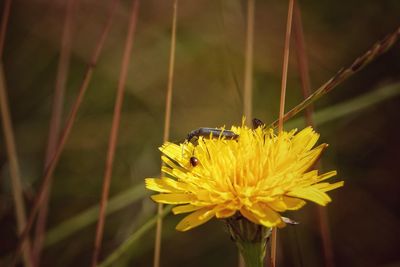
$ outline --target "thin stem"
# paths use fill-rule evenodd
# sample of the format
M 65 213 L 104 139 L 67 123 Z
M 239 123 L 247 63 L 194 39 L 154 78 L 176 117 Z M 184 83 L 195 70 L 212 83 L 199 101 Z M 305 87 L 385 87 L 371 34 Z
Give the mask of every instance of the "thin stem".
M 241 253 L 240 254 L 240 250 L 238 250 L 238 266 L 240 267 L 244 267 L 245 265 L 245 261 Z
M 173 7 L 172 27 L 171 40 L 169 63 L 168 76 L 167 92 L 166 96 L 165 111 L 165 118 L 163 138 L 163 143 L 168 142 L 170 131 L 171 109 L 173 86 L 174 68 L 175 60 L 176 38 L 177 19 L 178 5 L 178 0 L 174 0 Z M 157 214 L 158 214 L 157 220 L 155 242 L 155 246 L 153 262 L 153 267 L 159 267 L 160 265 L 161 246 L 163 218 L 160 216 L 163 212 L 163 204 L 158 204 Z
M 314 122 L 318 124 L 318 125 L 330 122 L 339 118 L 345 117 L 345 116 L 358 113 L 363 110 L 371 107 L 396 96 L 400 95 L 400 82 L 389 84 L 383 87 L 376 88 L 376 89 L 364 94 L 350 100 L 339 103 L 325 108 L 314 113 Z M 298 118 L 290 121 L 287 125 L 291 124 L 289 128 L 293 128 L 298 127 L 302 125 L 302 119 Z
M 349 67 L 340 69 L 335 75 L 316 90 L 308 97 L 299 104 L 286 113 L 282 119 L 284 122 L 291 118 L 327 93 L 334 89 L 338 85 L 346 80 L 354 74 L 362 69 L 366 66 L 371 62 L 380 56 L 392 47 L 398 40 L 400 36 L 400 26 L 395 31 L 376 43 L 366 52 L 355 60 L 353 62 Z M 267 127 L 273 127 L 279 124 L 279 120 L 277 120 Z
M 285 43 L 284 49 L 283 68 L 282 72 L 281 93 L 280 102 L 279 117 L 278 130 L 280 133 L 283 129 L 283 119 L 285 106 L 285 102 L 287 82 L 288 67 L 289 63 L 290 42 L 292 23 L 294 3 L 294 0 L 290 0 L 289 2 L 286 28 Z M 273 227 L 271 238 L 271 267 L 276 267 L 276 257 L 277 235 L 277 229 Z
M 301 11 L 298 4 L 296 3 L 294 11 L 294 35 L 296 50 L 297 58 L 302 86 L 301 86 L 304 99 L 306 99 L 311 93 L 311 88 L 310 83 L 308 63 L 305 48 L 305 43 L 301 15 Z M 320 233 L 322 240 L 322 244 L 324 255 L 325 267 L 334 267 L 334 261 L 331 237 L 329 229 L 329 224 L 326 207 L 317 206 L 317 216 L 319 223 L 319 227 Z M 312 126 L 315 130 L 315 124 L 313 118 L 313 105 L 309 105 L 305 110 L 305 116 L 306 124 Z M 320 162 L 319 167 L 321 167 Z
M 276 257 L 277 237 L 277 228 L 272 228 L 271 235 L 271 250 L 270 261 L 270 265 L 271 267 L 275 267 L 276 265 Z
M 323 248 L 325 264 L 324 266 L 329 267 L 334 267 L 335 265 L 334 260 L 334 256 L 332 246 L 332 242 L 330 233 L 329 222 L 327 211 L 325 207 L 319 207 L 321 206 L 317 207 L 317 215 L 319 223 L 320 232 L 322 239 Z
M 287 78 L 289 59 L 290 44 L 290 40 L 292 24 L 293 10 L 294 4 L 294 0 L 290 0 L 289 2 L 288 13 L 286 29 L 285 42 L 284 50 L 283 67 L 282 73 L 281 90 L 280 104 L 279 115 L 278 131 L 281 132 L 283 129 L 283 120 L 285 105 L 286 90 L 287 84 Z
M 248 124 L 251 123 L 252 115 L 252 94 L 253 72 L 253 57 L 254 35 L 254 18 L 255 0 L 247 0 L 247 25 L 246 34 L 245 57 L 244 82 L 244 115 L 246 118 Z
M 4 6 L 1 23 L 0 30 L 0 59 L 2 62 L 3 58 L 3 55 L 5 39 L 8 22 L 10 13 L 12 0 L 5 0 L 4 2 Z
M 109 141 L 103 181 L 102 193 L 100 203 L 99 215 L 93 252 L 92 263 L 92 267 L 96 267 L 101 247 L 103 236 L 105 220 L 105 213 L 107 205 L 112 172 L 117 140 L 123 102 L 128 69 L 130 61 L 134 35 L 136 27 L 139 7 L 139 0 L 133 1 L 128 31 L 124 51 L 120 75 L 118 85 L 116 98 L 115 102 L 113 119 Z
M 4 74 L 4 70 L 2 62 L 0 62 L 0 103 L 2 123 L 5 142 L 10 168 L 10 173 L 13 195 L 16 217 L 18 233 L 21 233 L 26 225 L 26 214 L 23 196 L 20 171 L 14 136 L 9 109 L 8 100 L 6 89 L 6 84 Z M 31 254 L 31 247 L 29 239 L 27 238 L 22 245 L 24 266 L 33 266 L 33 262 Z
M 247 19 L 246 28 L 245 51 L 245 56 L 244 79 L 244 84 L 243 88 L 244 92 L 243 97 L 243 113 L 246 119 L 246 124 L 249 125 L 251 124 L 252 114 L 253 75 L 253 56 L 254 36 L 255 4 L 255 0 L 247 0 Z M 238 252 L 238 267 L 245 267 L 245 262 L 240 252 Z
M 21 234 L 26 224 L 26 213 L 23 195 L 20 172 L 16 147 L 9 108 L 3 62 L 3 56 L 6 33 L 8 24 L 11 7 L 11 0 L 5 0 L 0 29 L 0 104 L 2 123 L 8 160 L 10 165 L 10 173 L 16 217 L 18 234 Z M 24 265 L 28 267 L 33 266 L 33 261 L 31 253 L 31 249 L 30 240 L 28 239 L 22 243 L 23 257 Z
M 62 37 L 59 62 L 58 67 L 55 86 L 55 91 L 53 99 L 52 113 L 50 121 L 49 133 L 44 168 L 44 172 L 49 166 L 51 159 L 54 155 L 59 140 L 63 107 L 65 89 L 68 72 L 70 56 L 73 22 L 73 17 L 76 5 L 77 5 L 77 0 L 69 0 L 67 4 L 65 19 Z M 36 266 L 40 266 L 40 255 L 42 250 L 44 239 L 47 218 L 49 197 L 52 184 L 52 175 L 47 186 L 44 190 L 44 199 L 39 211 L 36 225 L 35 236 L 33 247 L 33 255 Z
M 50 178 L 53 174 L 69 136 L 75 121 L 81 103 L 91 80 L 93 72 L 111 27 L 117 5 L 119 0 L 112 0 L 109 16 L 104 28 L 100 36 L 85 73 L 77 96 L 67 120 L 65 126 L 61 135 L 59 144 L 50 163 L 48 168 L 45 173 L 42 182 L 35 199 L 26 225 L 20 236 L 19 242 L 16 249 L 16 254 L 14 258 L 14 265 L 21 251 L 21 245 L 27 237 L 39 208 L 41 205 L 44 198 L 44 190 L 49 182 Z
M 304 98 L 307 98 L 311 93 L 311 85 L 310 81 L 309 68 L 305 45 L 305 41 L 302 24 L 301 11 L 297 2 L 296 1 L 294 8 L 293 21 L 294 41 L 296 49 L 297 60 L 298 68 L 300 76 L 302 93 Z M 305 118 L 307 125 L 313 125 L 313 106 L 311 105 L 305 109 Z

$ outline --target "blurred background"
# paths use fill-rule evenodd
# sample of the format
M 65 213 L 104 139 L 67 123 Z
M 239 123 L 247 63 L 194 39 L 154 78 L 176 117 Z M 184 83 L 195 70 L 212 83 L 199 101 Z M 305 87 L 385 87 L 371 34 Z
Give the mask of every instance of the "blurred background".
M 396 44 L 393 48 L 315 104 L 317 128 L 321 135 L 321 141 L 331 144 L 322 161 L 323 170 L 338 170 L 338 179 L 345 181 L 345 186 L 329 194 L 335 199 L 327 208 L 336 266 L 374 266 L 391 267 L 400 266 L 399 244 L 400 240 L 400 179 L 398 168 L 400 157 L 399 119 L 400 89 L 400 45 Z M 145 177 L 158 177 L 160 170 L 160 155 L 158 148 L 162 143 L 172 18 L 172 1 L 141 0 L 129 69 L 111 185 L 110 198 L 115 208 L 106 219 L 104 239 L 100 259 L 105 258 L 156 212 L 156 205 L 149 200 L 143 181 Z M 88 266 L 91 260 L 97 216 L 95 207 L 99 202 L 116 91 L 132 1 L 120 1 L 108 36 L 69 139 L 56 170 L 50 198 L 46 240 L 40 266 Z M 216 127 L 240 124 L 243 110 L 243 87 L 246 1 L 233 0 L 203 1 L 179 1 L 170 141 L 181 142 L 189 131 L 201 126 Z M 14 0 L 12 4 L 3 57 L 10 107 L 22 177 L 25 202 L 28 210 L 41 183 L 63 32 L 68 1 Z M 340 68 L 348 65 L 400 24 L 400 2 L 396 0 L 373 1 L 317 1 L 303 0 L 298 2 L 301 8 L 312 87 L 316 89 L 334 75 Z M 256 1 L 254 53 L 253 115 L 267 123 L 274 121 L 278 114 L 284 38 L 288 0 Z M 221 222 L 216 220 L 185 233 L 175 231 L 174 227 L 183 216 L 167 216 L 164 224 L 161 259 L 162 266 L 236 266 L 237 252 Z M 109 14 L 111 1 L 75 0 L 76 4 L 71 15 L 71 40 L 66 73 L 65 94 L 62 105 L 63 125 L 74 101 L 91 55 Z M 287 215 L 302 223 L 297 226 L 279 230 L 278 266 L 324 266 L 321 240 L 319 236 L 316 204 L 309 203 L 305 208 Z M 0 256 L 4 261 L 15 249 L 17 240 L 15 219 L 7 156 L 2 131 L 0 141 Z M 127 251 L 113 266 L 152 266 L 154 227 Z M 292 44 L 288 81 L 287 110 L 302 100 L 295 50 Z M 305 127 L 301 115 L 287 123 L 286 127 Z

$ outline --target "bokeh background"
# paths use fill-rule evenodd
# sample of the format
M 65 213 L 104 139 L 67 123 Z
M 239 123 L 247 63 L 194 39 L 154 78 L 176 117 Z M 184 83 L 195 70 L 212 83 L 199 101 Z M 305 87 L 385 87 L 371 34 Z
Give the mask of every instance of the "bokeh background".
M 400 178 L 398 169 L 400 157 L 399 116 L 400 47 L 398 43 L 389 51 L 315 104 L 316 113 L 331 108 L 319 117 L 317 126 L 322 141 L 330 144 L 322 163 L 324 170 L 338 169 L 338 179 L 345 180 L 345 187 L 330 193 L 334 201 L 327 207 L 336 266 L 374 266 L 391 267 L 400 266 L 399 244 L 400 240 Z M 111 187 L 110 198 L 120 197 L 118 209 L 107 217 L 101 259 L 103 259 L 153 215 L 156 209 L 144 189 L 143 178 L 159 176 L 160 154 L 157 148 L 162 142 L 172 16 L 172 0 L 143 0 L 140 4 L 139 15 L 130 64 Z M 41 266 L 89 266 L 94 241 L 96 213 L 89 214 L 88 225 L 71 232 L 60 225 L 99 203 L 113 108 L 132 1 L 124 1 L 119 4 L 113 24 L 72 132 L 54 176 L 47 227 L 49 235 L 43 255 Z M 190 130 L 203 126 L 216 127 L 241 123 L 243 87 L 246 2 L 237 0 L 199 1 L 179 1 L 175 71 L 170 140 L 182 141 Z M 4 51 L 4 65 L 11 111 L 22 175 L 26 205 L 30 206 L 41 182 L 51 109 L 67 1 L 15 0 L 12 4 Z M 319 1 L 301 0 L 301 7 L 312 85 L 315 90 L 343 67 L 400 25 L 400 2 L 396 0 L 336 1 Z M 255 22 L 253 115 L 268 123 L 276 119 L 278 112 L 284 37 L 287 12 L 287 1 L 278 0 L 260 1 L 256 2 Z M 174 226 L 182 216 L 169 216 L 165 219 L 162 246 L 162 266 L 236 266 L 237 253 L 221 222 L 214 220 L 187 233 L 175 232 Z M 66 117 L 75 98 L 90 56 L 109 12 L 110 1 L 76 0 L 78 4 L 73 16 L 71 52 L 63 108 Z M 299 226 L 282 229 L 279 233 L 279 266 L 323 266 L 323 257 L 316 216 L 316 205 L 308 204 L 305 208 L 287 215 L 301 222 Z M 0 138 L 0 258 L 5 259 L 16 247 L 16 227 L 4 138 Z M 154 228 L 126 252 L 114 266 L 152 266 Z M 294 107 L 302 98 L 294 48 L 292 44 L 286 107 Z M 352 103 L 364 95 L 388 88 L 398 88 L 386 99 L 375 96 Z M 302 116 L 288 123 L 287 127 L 304 127 Z M 349 102 L 348 107 L 358 109 L 344 115 L 339 114 L 345 107 L 337 105 Z

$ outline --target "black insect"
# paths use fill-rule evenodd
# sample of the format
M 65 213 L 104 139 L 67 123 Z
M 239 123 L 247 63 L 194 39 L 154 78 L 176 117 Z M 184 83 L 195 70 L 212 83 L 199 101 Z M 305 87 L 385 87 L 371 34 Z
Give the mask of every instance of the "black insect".
M 265 124 L 260 120 L 256 118 L 253 118 L 252 122 L 253 128 L 254 129 L 256 129 L 260 127 L 263 128 L 265 127 Z
M 237 139 L 240 136 L 229 130 L 223 130 L 215 128 L 202 127 L 200 128 L 199 128 L 190 132 L 187 136 L 187 140 L 190 142 L 194 137 L 198 137 L 197 138 L 201 136 L 205 137 L 209 137 L 211 135 L 214 137 L 224 136 L 226 139 L 233 140 Z
M 190 159 L 190 163 L 192 167 L 196 167 L 200 162 L 199 161 L 196 157 L 192 156 Z
M 207 138 L 211 136 L 214 137 L 224 136 L 226 139 L 231 140 L 236 140 L 239 136 L 239 135 L 229 130 L 224 130 L 215 128 L 203 127 L 202 127 L 197 129 L 190 132 L 187 136 L 187 141 L 190 142 L 194 137 L 198 138 L 201 136 Z M 256 118 L 252 119 L 253 129 L 257 129 L 259 127 L 265 128 L 265 124 L 260 120 Z M 192 156 L 189 161 L 190 161 L 191 166 L 195 167 L 200 163 L 198 159 L 196 157 Z
M 229 130 L 225 130 L 214 128 L 204 127 L 202 127 L 197 129 L 190 132 L 187 136 L 188 143 L 189 142 L 195 137 L 200 137 L 200 136 L 204 137 L 208 137 L 212 134 L 213 138 L 214 137 L 224 136 L 227 139 L 232 140 L 236 140 L 239 136 L 239 135 Z M 257 129 L 259 127 L 265 127 L 265 124 L 260 120 L 256 118 L 252 119 L 253 129 Z

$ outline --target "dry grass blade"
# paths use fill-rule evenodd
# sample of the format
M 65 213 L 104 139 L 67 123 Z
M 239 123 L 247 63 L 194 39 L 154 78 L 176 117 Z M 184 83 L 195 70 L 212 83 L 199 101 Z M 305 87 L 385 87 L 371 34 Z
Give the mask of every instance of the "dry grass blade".
M 97 222 L 99 210 L 99 205 L 97 204 L 82 211 L 70 218 L 61 222 L 61 223 L 55 226 L 47 232 L 44 247 L 49 247 L 64 240 L 77 232 L 82 230 L 93 223 Z M 144 185 L 141 183 L 115 195 L 109 200 L 106 211 L 106 215 L 108 216 L 127 207 L 133 203 L 139 200 L 148 195 L 147 191 L 145 191 Z
M 100 202 L 99 218 L 96 231 L 95 243 L 93 251 L 92 264 L 93 267 L 97 266 L 98 257 L 99 255 L 103 236 L 105 220 L 105 213 L 107 205 L 113 165 L 114 158 L 116 147 L 121 114 L 126 82 L 129 64 L 130 61 L 134 34 L 136 28 L 139 5 L 139 0 L 135 0 L 132 5 L 132 7 L 128 31 L 124 51 L 120 75 L 118 83 L 117 93 L 115 102 L 113 118 L 107 154 L 103 183 L 102 194 Z
M 310 80 L 309 71 L 308 61 L 306 53 L 305 42 L 302 23 L 301 12 L 298 2 L 296 2 L 294 7 L 293 20 L 293 30 L 294 40 L 296 51 L 298 69 L 300 76 L 302 93 L 305 100 L 311 93 L 311 84 Z M 313 125 L 312 119 L 313 113 L 313 106 L 311 105 L 305 108 L 305 120 L 308 125 Z
M 400 95 L 400 83 L 399 82 L 395 83 L 392 83 L 372 90 L 366 93 L 348 100 L 336 104 L 314 112 L 313 117 L 314 122 L 319 125 L 323 124 L 351 115 L 361 114 L 361 111 L 365 110 L 397 96 Z M 302 118 L 296 118 L 285 124 L 289 129 L 294 128 L 298 128 L 304 126 Z
M 243 115 L 247 118 L 246 123 L 250 126 L 252 115 L 252 109 L 253 81 L 253 59 L 254 37 L 255 4 L 255 0 L 247 0 L 247 17 L 246 28 L 245 51 L 245 56 L 244 79 L 244 84 L 243 88 L 244 92 L 243 95 Z M 243 258 L 239 251 L 238 256 L 238 267 L 244 267 L 245 263 Z
M 285 106 L 286 91 L 287 83 L 288 66 L 289 62 L 290 43 L 291 35 L 293 14 L 294 4 L 295 0 L 290 0 L 288 7 L 288 12 L 286 28 L 285 41 L 284 51 L 283 66 L 282 74 L 281 91 L 280 104 L 278 126 L 279 132 L 283 131 L 283 118 Z M 273 228 L 271 234 L 271 254 L 270 261 L 271 267 L 276 267 L 277 235 L 277 228 Z
M 289 59 L 290 45 L 290 41 L 292 25 L 293 11 L 294 4 L 294 0 L 290 0 L 289 2 L 288 11 L 287 23 L 286 27 L 285 42 L 284 50 L 283 67 L 282 74 L 281 89 L 280 106 L 279 113 L 278 126 L 279 132 L 283 130 L 283 120 L 285 105 L 286 92 L 287 82 L 287 78 Z
M 244 115 L 247 119 L 247 123 L 251 123 L 252 113 L 252 100 L 253 68 L 253 58 L 254 36 L 254 18 L 255 0 L 248 0 L 247 9 L 247 18 L 246 37 L 245 58 L 244 81 L 244 101 L 243 99 L 244 105 Z
M 141 237 L 147 232 L 155 225 L 159 217 L 164 218 L 171 211 L 172 207 L 172 206 L 166 207 L 168 208 L 163 209 L 162 213 L 156 215 L 144 224 L 132 234 L 114 251 L 100 264 L 99 263 L 99 267 L 103 267 L 110 266 L 124 253 Z
M 63 31 L 61 44 L 60 55 L 56 79 L 52 108 L 52 112 L 50 120 L 49 133 L 44 166 L 44 172 L 48 167 L 57 147 L 59 140 L 63 107 L 65 88 L 68 73 L 72 33 L 74 15 L 78 0 L 69 0 L 66 5 L 66 11 Z M 44 190 L 44 199 L 39 211 L 35 231 L 35 239 L 33 245 L 33 255 L 36 267 L 40 265 L 40 256 L 43 246 L 48 210 L 48 204 L 52 181 L 52 175 L 48 184 L 48 186 Z
M 396 43 L 400 36 L 400 26 L 396 31 L 389 35 L 387 37 L 373 45 L 371 49 L 355 60 L 348 68 L 344 68 L 338 71 L 335 76 L 330 79 L 313 93 L 298 105 L 285 114 L 283 121 L 288 120 L 307 107 L 312 103 L 333 89 L 338 85 L 354 74 L 362 69 L 366 66 L 372 61 L 384 53 Z M 276 120 L 269 126 L 277 126 L 280 120 Z
M 163 143 L 168 141 L 169 137 L 170 129 L 171 107 L 172 100 L 173 82 L 174 68 L 175 60 L 176 38 L 177 19 L 178 5 L 178 0 L 174 0 L 173 9 L 172 26 L 171 41 L 170 54 L 168 76 L 168 82 L 166 98 L 165 111 L 165 119 L 163 139 Z M 155 241 L 155 246 L 153 262 L 153 267 L 159 267 L 160 265 L 161 246 L 162 232 L 162 226 L 163 220 L 162 216 L 160 216 L 163 212 L 163 204 L 158 204 L 157 214 L 159 215 L 157 218 L 156 232 Z
M 20 236 L 19 244 L 16 249 L 16 254 L 14 260 L 14 266 L 20 252 L 22 243 L 27 237 L 39 208 L 44 198 L 44 188 L 47 188 L 50 178 L 53 174 L 57 164 L 73 126 L 80 106 L 89 84 L 100 54 L 104 45 L 105 40 L 111 27 L 118 0 L 114 0 L 111 4 L 111 7 L 108 19 L 97 43 L 95 49 L 88 65 L 76 99 L 72 107 L 65 126 L 61 135 L 59 144 L 42 180 L 42 183 L 39 189 L 34 202 L 26 225 Z
M 11 0 L 6 0 L 4 3 L 4 7 L 2 16 L 0 32 L 0 99 L 2 123 L 6 146 L 7 154 L 10 166 L 10 173 L 17 224 L 18 234 L 22 233 L 26 223 L 26 214 L 23 196 L 18 160 L 14 136 L 9 109 L 5 77 L 4 73 L 3 58 L 4 45 L 11 7 Z M 33 266 L 30 241 L 28 238 L 26 241 L 22 243 L 24 266 Z
M 5 39 L 6 31 L 11 8 L 11 0 L 5 0 L 4 4 L 2 17 L 0 29 L 0 59 L 2 62 L 3 58 L 3 54 Z
M 311 94 L 311 90 L 309 73 L 308 62 L 305 49 L 305 43 L 302 22 L 301 15 L 301 11 L 299 6 L 296 2 L 294 9 L 294 36 L 297 58 L 297 62 L 299 67 L 299 71 L 302 85 L 301 87 L 303 95 L 305 99 Z M 323 247 L 325 266 L 328 267 L 334 267 L 334 261 L 331 237 L 329 229 L 329 224 L 326 207 L 317 206 L 317 218 L 318 216 L 320 234 L 322 241 L 322 249 Z M 313 106 L 309 105 L 305 110 L 305 118 L 306 124 L 311 126 L 315 128 L 313 117 Z
M 6 90 L 5 83 L 4 70 L 2 62 L 0 62 L 0 102 L 2 122 L 3 129 L 5 141 L 10 168 L 10 174 L 15 208 L 18 233 L 21 234 L 26 225 L 26 214 L 23 196 L 20 172 L 14 136 L 10 116 Z M 31 252 L 31 248 L 29 239 L 26 239 L 22 244 L 24 266 L 33 266 Z

